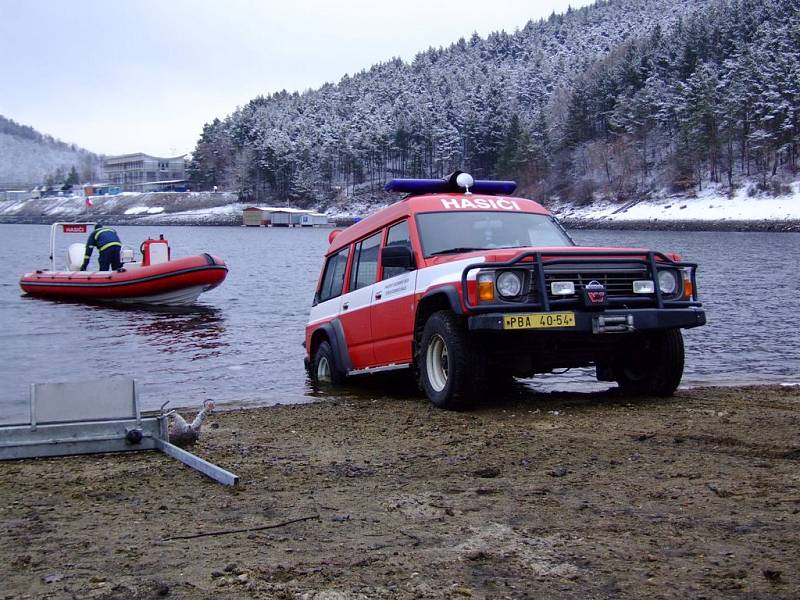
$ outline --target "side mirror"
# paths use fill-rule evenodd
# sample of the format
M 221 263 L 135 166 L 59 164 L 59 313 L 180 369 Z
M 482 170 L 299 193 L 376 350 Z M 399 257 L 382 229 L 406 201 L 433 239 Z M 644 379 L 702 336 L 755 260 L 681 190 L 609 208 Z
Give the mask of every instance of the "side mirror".
M 381 252 L 381 259 L 383 267 L 392 267 L 410 270 L 415 268 L 415 260 L 412 250 L 409 246 L 402 244 L 385 246 Z

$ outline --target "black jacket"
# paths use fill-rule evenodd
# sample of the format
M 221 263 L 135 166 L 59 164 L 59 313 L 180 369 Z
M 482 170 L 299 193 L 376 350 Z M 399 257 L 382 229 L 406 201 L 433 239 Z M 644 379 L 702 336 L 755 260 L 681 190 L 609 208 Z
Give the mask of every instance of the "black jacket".
M 86 245 L 82 271 L 88 264 L 94 248 L 96 246 L 101 253 L 109 248 L 122 246 L 120 239 L 115 230 L 108 227 L 102 227 L 93 231 L 88 238 Z

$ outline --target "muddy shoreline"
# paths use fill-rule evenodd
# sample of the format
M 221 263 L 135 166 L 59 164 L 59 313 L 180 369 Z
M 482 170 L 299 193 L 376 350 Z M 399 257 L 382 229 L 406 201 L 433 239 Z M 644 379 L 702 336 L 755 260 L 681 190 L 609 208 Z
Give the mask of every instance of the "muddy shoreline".
M 672 399 L 630 399 L 611 392 L 588 394 L 537 394 L 520 387 L 470 413 L 454 413 L 433 409 L 421 396 L 330 397 L 314 404 L 243 410 L 214 414 L 194 452 L 238 474 L 243 482 L 239 490 L 222 487 L 161 454 L 145 453 L 21 461 L 0 463 L 0 598 L 445 598 L 614 597 L 796 598 L 800 587 L 800 388 L 771 386 L 680 390 Z

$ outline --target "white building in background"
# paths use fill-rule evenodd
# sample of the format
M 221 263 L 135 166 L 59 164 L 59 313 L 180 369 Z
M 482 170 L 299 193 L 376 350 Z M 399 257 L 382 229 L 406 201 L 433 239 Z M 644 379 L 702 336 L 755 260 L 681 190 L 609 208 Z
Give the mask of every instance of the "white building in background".
M 0 200 L 11 201 L 15 201 L 26 200 L 32 197 L 32 192 L 25 190 L 7 190 L 5 191 L 0 191 Z
M 120 186 L 125 191 L 167 191 L 172 190 L 185 191 L 186 185 L 186 156 L 170 157 L 156 157 L 141 153 L 107 157 L 104 162 L 104 180 L 113 185 Z

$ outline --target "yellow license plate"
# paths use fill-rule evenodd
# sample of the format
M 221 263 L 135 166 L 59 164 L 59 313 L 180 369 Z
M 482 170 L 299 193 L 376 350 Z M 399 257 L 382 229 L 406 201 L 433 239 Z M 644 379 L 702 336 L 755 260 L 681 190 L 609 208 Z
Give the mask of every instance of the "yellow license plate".
M 523 329 L 576 327 L 575 313 L 571 312 L 548 312 L 546 313 L 530 313 L 524 314 L 504 315 L 503 320 L 504 329 Z

